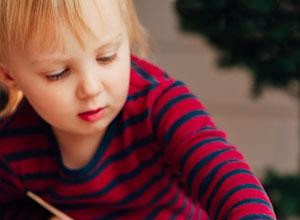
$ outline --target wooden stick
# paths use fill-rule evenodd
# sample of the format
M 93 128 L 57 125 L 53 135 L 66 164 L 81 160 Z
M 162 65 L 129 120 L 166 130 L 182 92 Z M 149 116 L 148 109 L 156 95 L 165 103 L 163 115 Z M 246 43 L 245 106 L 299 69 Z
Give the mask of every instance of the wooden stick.
M 68 216 L 64 213 L 48 203 L 42 199 L 42 198 L 30 191 L 29 191 L 26 193 L 28 197 L 29 197 L 43 207 L 53 214 L 55 216 L 61 219 L 62 220 L 74 220 L 74 219 Z

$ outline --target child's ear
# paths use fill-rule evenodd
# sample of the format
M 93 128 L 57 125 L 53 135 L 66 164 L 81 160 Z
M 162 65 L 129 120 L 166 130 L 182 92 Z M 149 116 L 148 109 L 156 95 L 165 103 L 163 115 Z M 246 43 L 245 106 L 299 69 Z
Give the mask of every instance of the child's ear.
M 6 66 L 0 63 L 0 81 L 3 82 L 5 86 L 12 88 L 18 89 L 17 85 L 15 81 L 15 80 L 10 72 Z

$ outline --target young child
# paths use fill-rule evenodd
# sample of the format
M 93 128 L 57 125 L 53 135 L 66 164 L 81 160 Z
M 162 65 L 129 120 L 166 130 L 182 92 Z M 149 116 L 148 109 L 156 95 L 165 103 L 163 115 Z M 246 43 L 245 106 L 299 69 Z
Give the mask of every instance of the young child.
M 78 220 L 107 219 L 225 219 L 233 220 L 276 219 L 272 206 L 262 186 L 236 148 L 227 142 L 224 133 L 217 129 L 203 106 L 182 83 L 173 79 L 157 67 L 134 55 L 145 51 L 145 35 L 135 13 L 132 0 L 0 0 L 0 28 L 1 32 L 0 67 L 1 85 L 5 87 L 10 100 L 1 113 L 0 134 L 0 219 L 48 219 L 50 215 L 26 196 L 26 192 L 31 191 L 71 217 Z

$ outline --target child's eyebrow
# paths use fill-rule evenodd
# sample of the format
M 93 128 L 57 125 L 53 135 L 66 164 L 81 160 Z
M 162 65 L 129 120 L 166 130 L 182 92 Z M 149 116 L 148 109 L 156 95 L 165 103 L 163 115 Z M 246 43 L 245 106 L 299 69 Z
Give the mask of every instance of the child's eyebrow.
M 98 53 L 101 51 L 103 51 L 109 48 L 115 49 L 119 48 L 120 45 L 122 41 L 122 38 L 123 34 L 121 33 L 118 34 L 113 36 L 110 36 L 100 42 L 100 46 L 95 49 L 95 52 Z M 55 63 L 62 62 L 69 59 L 68 57 L 57 58 L 53 58 L 50 56 L 51 57 L 39 58 L 38 58 L 30 62 L 31 66 L 32 65 L 40 63 L 47 62 Z
M 122 35 L 120 32 L 119 34 L 114 36 L 114 37 L 109 38 L 101 43 L 101 44 L 96 50 L 96 51 L 100 51 L 105 49 L 109 47 L 118 48 L 121 43 Z

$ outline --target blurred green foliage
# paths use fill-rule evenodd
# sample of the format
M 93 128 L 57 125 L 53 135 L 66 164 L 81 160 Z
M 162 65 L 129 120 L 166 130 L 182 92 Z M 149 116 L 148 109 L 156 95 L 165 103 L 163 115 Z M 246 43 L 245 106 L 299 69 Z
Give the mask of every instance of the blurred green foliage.
M 289 216 L 300 216 L 300 175 L 287 175 L 283 176 L 281 175 L 277 175 L 275 172 L 269 171 L 264 181 L 264 186 L 270 197 L 277 213 L 279 219 L 283 219 Z
M 265 86 L 274 86 L 280 88 L 288 88 L 292 85 L 297 85 L 296 95 L 299 97 L 299 92 L 298 87 L 300 79 L 300 0 L 197 0 L 176 0 L 176 11 L 178 12 L 181 30 L 195 32 L 205 36 L 211 43 L 219 49 L 221 53 L 220 64 L 224 66 L 243 65 L 249 68 L 254 80 L 253 94 L 259 94 Z

